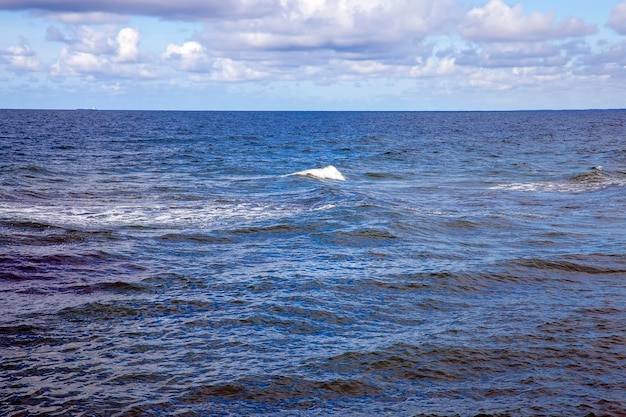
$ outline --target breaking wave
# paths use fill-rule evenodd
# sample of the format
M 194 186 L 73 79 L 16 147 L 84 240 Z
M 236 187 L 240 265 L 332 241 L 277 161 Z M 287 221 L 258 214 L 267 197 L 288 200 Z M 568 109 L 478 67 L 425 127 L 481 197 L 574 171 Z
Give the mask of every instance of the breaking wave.
M 297 172 L 288 175 L 291 176 L 299 176 L 308 177 L 316 179 L 327 180 L 332 180 L 345 181 L 346 179 L 342 173 L 335 167 L 331 165 L 322 168 L 310 169 Z
M 497 185 L 489 188 L 494 189 L 515 191 L 530 192 L 565 193 L 586 193 L 599 191 L 611 187 L 626 187 L 626 173 L 622 172 L 609 173 L 604 170 L 602 166 L 597 166 L 588 170 L 563 180 L 549 181 L 525 182 L 519 182 Z

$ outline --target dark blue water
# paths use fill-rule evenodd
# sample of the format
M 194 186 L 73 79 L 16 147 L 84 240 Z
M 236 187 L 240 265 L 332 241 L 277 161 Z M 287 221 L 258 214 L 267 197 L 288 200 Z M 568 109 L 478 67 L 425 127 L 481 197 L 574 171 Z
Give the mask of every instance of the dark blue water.
M 626 111 L 536 112 L 141 112 L 0 110 L 0 415 L 323 416 L 474 416 L 480 414 L 518 416 L 626 416 Z M 289 174 L 330 165 L 336 167 L 346 180 Z

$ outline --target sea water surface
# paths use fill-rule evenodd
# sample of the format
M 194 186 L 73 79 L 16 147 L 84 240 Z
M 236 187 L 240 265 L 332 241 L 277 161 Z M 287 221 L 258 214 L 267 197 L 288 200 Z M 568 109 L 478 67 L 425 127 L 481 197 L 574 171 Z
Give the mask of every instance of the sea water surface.
M 192 112 L 0 110 L 0 416 L 328 416 L 626 416 L 626 111 L 450 112 Z

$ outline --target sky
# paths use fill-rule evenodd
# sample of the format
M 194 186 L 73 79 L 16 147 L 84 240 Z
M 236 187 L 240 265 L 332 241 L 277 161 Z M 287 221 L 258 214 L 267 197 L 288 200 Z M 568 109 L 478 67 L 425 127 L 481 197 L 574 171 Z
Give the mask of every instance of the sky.
M 194 110 L 505 110 L 626 108 L 626 1 L 598 0 L 118 0 L 0 0 L 0 108 Z

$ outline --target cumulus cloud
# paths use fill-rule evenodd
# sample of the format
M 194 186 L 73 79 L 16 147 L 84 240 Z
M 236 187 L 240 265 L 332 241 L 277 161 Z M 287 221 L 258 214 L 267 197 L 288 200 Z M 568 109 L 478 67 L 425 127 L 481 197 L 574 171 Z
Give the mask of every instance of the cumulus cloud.
M 458 65 L 469 66 L 495 68 L 500 67 L 504 68 L 513 67 L 539 67 L 562 66 L 567 64 L 568 58 L 562 54 L 560 47 L 544 42 L 509 42 L 505 43 L 490 43 L 481 49 L 476 47 L 463 50 L 459 53 L 456 61 Z
M 264 78 L 267 76 L 263 72 L 252 69 L 243 62 L 236 62 L 229 58 L 219 58 L 214 61 L 213 68 L 214 70 L 211 75 L 211 79 L 214 81 L 224 81 L 228 82 L 239 81 L 250 81 Z
M 182 45 L 170 44 L 167 47 L 163 57 L 164 59 L 173 63 L 176 68 L 183 71 L 198 72 L 204 72 L 210 70 L 212 64 L 206 48 L 197 42 L 193 41 L 189 41 Z
M 626 0 L 616 5 L 611 14 L 607 25 L 614 30 L 622 35 L 626 35 Z
M 98 55 L 114 55 L 119 47 L 116 38 L 118 33 L 111 30 L 102 31 L 90 26 L 82 26 L 72 27 L 71 31 L 65 34 L 56 28 L 48 29 L 48 35 L 58 41 L 64 42 L 70 45 L 72 51 L 88 53 Z
M 222 81 L 229 82 L 254 80 L 264 78 L 267 74 L 253 69 L 241 61 L 234 61 L 230 58 L 220 57 L 213 58 L 205 47 L 194 41 L 189 41 L 182 45 L 170 44 L 167 47 L 165 52 L 162 56 L 165 60 L 171 62 L 179 70 L 194 73 L 190 78 L 195 81 Z
M 560 22 L 555 22 L 555 15 L 553 11 L 543 14 L 536 12 L 529 15 L 525 14 L 524 7 L 520 4 L 510 7 L 501 0 L 491 0 L 486 6 L 470 9 L 459 27 L 460 34 L 467 39 L 474 41 L 512 42 L 523 41 L 540 41 L 552 39 L 585 36 L 596 32 L 597 28 L 593 25 L 588 25 L 578 18 L 572 17 L 566 18 Z
M 124 28 L 117 34 L 117 55 L 114 59 L 118 62 L 135 62 L 138 58 L 138 44 L 140 39 L 140 35 L 138 30 L 134 28 Z
M 586 71 L 595 71 L 599 74 L 605 73 L 607 70 L 612 73 L 619 72 L 626 76 L 626 55 L 626 42 L 620 42 L 609 46 L 606 50 L 586 55 L 582 61 L 586 68 Z
M 445 57 L 441 58 L 435 57 L 430 57 L 425 61 L 418 59 L 417 61 L 417 65 L 411 67 L 409 73 L 410 77 L 425 77 L 446 76 L 461 72 L 462 72 L 457 65 L 455 58 Z
M 234 48 L 245 49 L 283 51 L 324 49 L 339 51 L 376 51 L 387 49 L 391 45 L 404 45 L 431 35 L 445 32 L 461 14 L 459 7 L 453 0 L 425 0 L 418 2 L 407 0 L 388 1 L 384 0 L 316 0 L 281 0 L 275 11 L 261 19 L 242 19 L 235 21 L 229 20 L 208 24 L 206 28 L 204 39 L 207 44 L 212 41 L 230 45 Z
M 262 85 L 277 81 L 303 81 L 312 85 L 353 84 L 404 82 L 453 92 L 457 88 L 502 90 L 542 83 L 563 82 L 577 72 L 615 76 L 624 68 L 624 46 L 589 44 L 584 37 L 597 31 L 596 27 L 574 17 L 557 19 L 555 12 L 537 13 L 509 0 L 181 0 L 0 0 L 0 10 L 24 10 L 54 23 L 44 32 L 47 42 L 56 42 L 58 55 L 53 65 L 43 65 L 26 43 L 0 50 L 0 63 L 13 71 L 32 71 L 48 69 L 53 77 L 72 78 L 77 85 L 83 80 L 106 80 L 120 92 L 133 84 L 127 80 L 160 79 L 177 86 L 189 86 L 188 80 L 198 83 L 227 83 L 266 80 Z M 155 36 L 153 20 L 141 32 L 128 23 L 134 15 L 151 16 L 166 20 L 195 21 L 194 32 L 172 32 L 173 25 Z M 619 1 L 606 25 L 626 35 L 626 1 Z M 144 24 L 145 19 L 136 19 L 133 24 Z
M 138 53 L 131 33 L 114 36 L 94 30 L 80 22 L 101 23 L 123 14 L 136 14 L 156 16 L 166 19 L 201 20 L 205 22 L 205 29 L 183 44 L 169 44 L 161 58 L 178 71 L 193 73 L 211 74 L 210 79 L 223 81 L 260 79 L 271 75 L 278 79 L 301 79 L 313 76 L 336 78 L 382 77 L 410 71 L 417 59 L 429 59 L 422 44 L 429 36 L 451 33 L 464 12 L 456 0 L 293 0 L 182 0 L 177 2 L 154 0 L 95 0 L 87 2 L 75 0 L 0 0 L 0 8 L 15 8 L 33 10 L 50 20 L 76 25 L 75 34 L 49 27 L 46 39 L 67 44 L 56 67 L 57 74 L 83 72 L 100 64 L 104 72 L 111 72 L 110 64 L 137 61 Z
M 123 16 L 134 15 L 153 16 L 170 20 L 208 21 L 202 43 L 212 50 L 211 42 L 237 50 L 273 50 L 277 51 L 322 49 L 342 52 L 347 50 L 366 53 L 370 59 L 372 52 L 390 52 L 389 47 L 405 47 L 418 39 L 450 30 L 462 15 L 462 8 L 455 0 L 309 0 L 91 0 L 0 0 L 0 10 L 29 10 L 54 21 L 70 24 L 118 23 Z
M 194 74 L 193 79 L 225 81 L 271 78 L 289 80 L 322 77 L 329 79 L 353 79 L 400 76 L 417 77 L 446 72 L 459 66 L 483 65 L 497 67 L 564 64 L 564 57 L 548 47 L 538 55 L 532 51 L 542 41 L 591 33 L 596 29 L 572 17 L 556 23 L 554 13 L 540 14 L 526 14 L 521 5 L 509 7 L 501 0 L 491 0 L 484 6 L 465 11 L 458 0 L 185 0 L 175 2 L 159 0 L 95 0 L 87 2 L 75 0 L 0 0 L 0 8 L 36 10 L 51 19 L 74 25 L 74 33 L 65 33 L 54 27 L 47 28 L 47 40 L 67 43 L 56 66 L 57 74 L 82 74 L 99 66 L 101 73 L 114 73 L 123 64 L 139 63 L 141 59 L 138 48 L 139 32 L 126 27 L 115 34 L 95 30 L 90 26 L 76 24 L 84 20 L 99 23 L 127 13 L 156 16 L 166 19 L 201 20 L 205 22 L 204 30 L 182 44 L 169 43 L 160 57 L 175 70 Z M 458 56 L 449 55 L 433 56 L 432 37 L 454 35 L 456 30 L 469 41 L 487 41 L 500 44 L 488 49 L 461 52 Z M 509 42 L 522 54 L 514 58 L 515 52 L 500 45 Z M 519 47 L 520 42 L 530 42 L 534 45 Z
M 57 31 L 48 29 L 48 35 L 69 44 L 62 48 L 56 63 L 52 65 L 52 75 L 56 77 L 69 77 L 80 76 L 90 79 L 99 78 L 128 78 L 137 79 L 154 77 L 155 73 L 149 69 L 147 64 L 140 62 L 138 45 L 140 40 L 140 33 L 138 29 L 132 28 L 123 28 L 117 32 L 103 31 L 98 31 L 90 27 L 80 26 L 72 38 L 60 35 Z
M 216 59 L 225 58 L 246 66 L 247 71 L 237 70 L 240 79 L 271 78 L 283 80 L 353 80 L 396 76 L 402 74 L 407 77 L 417 58 L 427 59 L 433 49 L 424 46 L 428 37 L 453 32 L 456 21 L 464 14 L 455 0 L 425 0 L 418 2 L 410 0 L 281 0 L 276 2 L 276 11 L 262 18 L 250 19 L 227 19 L 206 23 L 204 31 L 193 38 L 194 53 L 185 54 L 173 47 L 165 56 L 179 68 L 194 71 L 215 71 Z M 222 79 L 239 78 L 230 76 Z M 232 71 L 224 72 L 233 75 Z
M 20 45 L 16 46 L 11 46 L 3 50 L 0 50 L 0 62 L 5 64 L 10 71 L 19 72 L 30 72 L 42 70 L 42 63 L 36 58 L 35 53 L 31 48 L 26 40 L 22 38 Z

